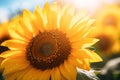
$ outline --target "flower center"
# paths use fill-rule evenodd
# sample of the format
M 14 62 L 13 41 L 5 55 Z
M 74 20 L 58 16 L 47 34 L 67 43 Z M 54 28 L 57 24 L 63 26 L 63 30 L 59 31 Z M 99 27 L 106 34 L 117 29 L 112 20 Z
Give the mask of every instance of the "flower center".
M 32 66 L 38 69 L 44 70 L 47 69 L 51 69 L 58 66 L 63 63 L 64 63 L 64 59 L 65 61 L 68 57 L 71 51 L 71 46 L 69 40 L 66 36 L 66 34 L 58 30 L 53 30 L 49 31 L 41 32 L 30 41 L 28 46 L 27 47 L 27 58 L 30 62 Z
M 99 49 L 101 49 L 99 50 L 105 52 L 109 50 L 110 50 L 110 49 L 113 44 L 113 42 L 108 36 L 104 35 L 100 35 L 96 37 L 101 40 L 96 44 L 98 48 Z
M 53 50 L 53 45 L 50 43 L 45 43 L 41 45 L 40 49 L 40 53 L 42 53 L 43 55 L 47 55 L 46 56 L 51 54 Z

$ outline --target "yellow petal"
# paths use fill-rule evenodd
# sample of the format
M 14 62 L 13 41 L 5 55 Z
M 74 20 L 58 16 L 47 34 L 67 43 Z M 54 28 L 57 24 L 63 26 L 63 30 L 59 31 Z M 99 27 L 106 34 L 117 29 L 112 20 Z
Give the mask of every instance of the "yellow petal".
M 23 29 L 25 35 L 29 36 L 31 39 L 33 37 L 33 33 L 32 32 L 25 23 L 23 19 L 22 18 L 19 22 L 19 24 L 20 24 L 22 29 Z
M 73 42 L 72 45 L 73 48 L 81 49 L 82 48 L 88 48 L 94 44 L 98 41 L 100 41 L 98 39 L 90 38 L 84 38 L 86 39 L 82 39 L 79 41 Z
M 18 55 L 22 53 L 22 51 L 14 50 L 10 50 L 6 51 L 1 54 L 0 53 L 0 57 L 5 58 L 16 55 L 18 54 Z
M 33 33 L 33 36 L 37 35 L 39 32 L 39 30 L 37 28 L 35 22 L 34 24 L 35 18 L 33 18 L 33 16 L 29 11 L 25 10 L 23 12 L 23 18 L 20 20 L 22 20 L 21 24 L 22 22 L 24 26 L 25 24 L 25 28 L 26 26 L 28 30 Z
M 10 27 L 8 27 L 8 31 L 9 31 L 11 37 L 15 39 L 24 40 L 22 41 L 27 41 L 27 39 L 20 33 L 19 32 L 16 27 L 16 24 L 12 24 L 14 25 L 10 25 Z
M 32 68 L 23 76 L 23 80 L 41 80 L 40 77 L 41 77 L 42 71 L 41 71 L 38 69 Z
M 18 71 L 14 73 L 12 73 L 8 75 L 7 76 L 6 78 L 5 76 L 5 80 L 24 80 L 23 77 L 26 73 L 27 72 L 31 69 L 29 68 L 25 68 L 25 69 Z
M 86 48 L 91 46 L 100 40 L 92 38 L 86 38 L 86 39 L 81 41 L 83 44 L 83 48 Z
M 50 7 L 49 4 L 46 4 L 44 8 L 44 13 L 47 18 L 48 21 L 46 26 L 48 30 L 53 30 L 57 28 L 57 11 L 58 13 L 56 4 L 53 3 Z M 54 10 L 54 8 L 55 8 L 55 9 Z M 51 19 L 52 19 L 52 20 L 51 21 Z
M 28 27 L 32 28 L 32 31 L 34 35 L 37 35 L 39 32 L 37 25 L 35 21 L 36 21 L 35 16 L 30 12 L 26 10 L 24 10 L 23 13 L 24 19 L 27 21 L 24 23 L 28 23 L 25 25 L 28 25 Z
M 25 50 L 27 45 L 26 42 L 20 40 L 14 39 L 10 40 L 8 40 L 3 42 L 1 45 L 6 46 L 10 49 L 13 50 Z
M 16 38 L 16 36 L 13 36 L 16 34 L 11 34 L 13 33 L 11 32 L 16 33 L 18 35 L 19 35 L 24 38 L 27 39 L 31 38 L 30 37 L 30 33 L 28 36 L 27 33 L 28 35 L 27 31 L 29 30 L 24 30 L 24 27 L 26 26 L 22 26 L 20 23 L 22 18 L 19 16 L 18 17 L 19 20 L 13 21 L 12 20 L 8 26 L 8 29 L 10 33 L 13 38 Z M 16 27 L 17 27 L 17 28 L 16 29 Z M 11 31 L 12 29 L 12 32 Z
M 61 30 L 65 32 L 65 31 L 69 30 L 69 26 L 73 17 L 73 14 L 72 16 L 70 12 L 69 14 L 69 11 L 70 7 L 68 10 L 68 6 L 64 6 L 62 10 L 59 12 L 58 17 L 58 26 L 60 29 Z M 73 10 L 73 12 L 74 12 L 74 11 Z
M 80 25 L 80 21 L 87 16 L 85 15 L 86 13 L 82 11 L 79 12 L 75 15 L 74 16 L 71 22 L 69 27 L 71 30 L 75 28 L 73 27 L 79 27 L 78 24 L 79 23 Z M 81 21 L 81 23 L 82 23 L 82 22 Z
M 68 80 L 72 79 L 70 80 L 76 80 L 77 71 L 76 67 L 72 65 L 67 61 L 65 61 L 64 64 L 65 72 L 66 70 L 67 74 L 69 74 L 70 79 Z
M 77 67 L 85 70 L 90 70 L 90 64 L 88 59 L 76 59 L 77 65 Z
M 82 49 L 80 50 L 73 50 L 71 55 L 72 55 L 77 58 L 82 60 L 83 59 L 87 59 L 91 62 L 98 62 L 103 60 L 99 57 L 101 56 L 99 56 L 94 52 L 86 49 Z
M 51 75 L 51 79 L 54 80 L 61 80 L 61 75 L 59 70 L 58 67 L 53 69 L 52 70 Z
M 76 59 L 78 68 L 80 68 L 86 70 L 90 70 L 90 64 L 88 59 Z
M 76 78 L 77 70 L 76 72 L 76 67 L 74 67 L 71 65 L 66 61 L 65 61 L 63 65 L 60 65 L 60 68 L 59 68 L 62 75 L 68 80 L 75 80 Z
M 84 69 L 84 64 L 82 60 L 76 58 L 75 60 L 76 62 L 77 67 L 83 69 Z
M 89 51 L 93 57 L 94 58 L 90 59 L 90 62 L 99 62 L 103 61 L 101 57 L 96 53 L 93 51 L 89 50 Z
M 51 70 L 44 70 L 46 71 L 42 71 L 41 75 L 40 80 L 50 80 L 50 78 Z
M 11 73 L 22 70 L 29 66 L 29 61 L 26 60 L 26 56 L 22 54 L 17 54 L 13 56 L 11 56 L 7 58 L 2 61 L 1 66 L 4 70 L 3 73 L 4 76 Z M 8 65 L 9 65 L 9 66 L 8 67 Z
M 74 31 L 73 30 L 77 32 L 78 31 L 79 31 L 84 28 L 85 30 L 86 26 L 86 25 L 89 19 L 89 17 L 85 15 L 85 14 L 81 12 L 81 13 L 76 14 L 73 18 L 69 28 L 70 28 L 70 32 Z M 75 34 L 76 33 L 71 33 L 71 36 L 74 36 Z
M 90 54 L 91 53 L 86 50 L 86 49 L 83 49 L 79 50 L 73 50 L 71 54 L 72 55 L 77 58 L 82 59 L 88 58 L 91 59 L 94 57 Z
M 87 29 L 88 30 L 84 29 L 86 27 L 83 27 L 83 29 L 81 29 L 83 31 L 72 31 L 69 37 L 69 33 L 67 36 L 68 36 L 70 40 L 70 42 L 74 42 L 79 41 L 85 38 L 86 38 L 87 34 L 88 36 L 89 30 L 88 32 L 89 28 Z M 76 33 L 72 35 L 71 36 L 72 33 Z M 78 36 L 78 34 L 79 34 L 79 35 Z
M 76 57 L 72 55 L 69 55 L 68 61 L 71 65 L 76 66 L 77 63 L 75 59 Z
M 82 37 L 85 33 L 88 33 L 86 32 L 90 29 L 90 25 L 87 25 L 89 21 L 89 17 L 88 16 L 81 19 L 80 17 L 81 20 L 78 20 L 78 22 L 74 23 L 69 27 L 71 27 L 69 31 L 70 31 L 70 33 L 69 35 L 68 33 L 69 37 L 73 37 L 77 34 L 78 34 Z M 85 16 L 85 15 L 84 14 L 84 16 Z M 73 19 L 74 19 L 74 18 L 73 17 Z M 73 25 L 73 26 L 72 27 L 72 25 Z
M 42 10 L 43 16 L 44 26 L 46 30 L 49 30 L 47 26 L 48 21 L 47 17 L 47 13 L 45 12 L 48 12 L 50 7 L 48 2 L 46 2 L 43 9 Z
M 16 23 L 16 26 L 14 26 L 14 28 L 16 31 L 16 33 L 23 37 L 27 40 L 31 39 L 32 34 L 28 34 L 20 24 L 21 23 Z M 15 27 L 17 26 L 17 28 Z
M 42 32 L 45 30 L 45 21 L 43 15 L 42 9 L 37 6 L 34 12 L 34 14 L 36 17 L 37 21 L 35 21 L 36 23 L 37 28 Z
M 64 65 L 62 63 L 59 68 L 60 72 L 63 77 L 66 77 L 64 78 L 70 80 L 68 73 L 64 70 Z
M 90 64 L 88 59 L 83 59 L 83 64 L 84 62 L 83 66 L 84 64 L 84 69 L 86 70 L 90 70 Z

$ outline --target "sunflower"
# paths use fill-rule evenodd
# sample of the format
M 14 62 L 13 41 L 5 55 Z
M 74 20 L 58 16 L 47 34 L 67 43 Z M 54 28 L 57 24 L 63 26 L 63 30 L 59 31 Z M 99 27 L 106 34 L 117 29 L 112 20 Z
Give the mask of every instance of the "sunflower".
M 100 40 L 96 45 L 97 48 L 100 53 L 101 54 L 105 56 L 110 56 L 115 53 L 118 53 L 120 50 L 119 33 L 120 35 L 120 22 L 119 24 L 120 18 L 120 13 L 119 9 L 120 10 L 118 6 L 116 5 L 109 5 L 102 7 L 101 10 L 98 11 L 98 14 L 96 14 L 96 26 L 97 26 L 93 33 L 94 37 L 96 37 L 100 39 Z
M 119 24 L 120 20 L 120 8 L 116 5 L 109 5 L 102 7 L 101 10 L 100 9 L 96 15 L 96 24 L 97 26 L 101 26 L 102 29 L 104 29 L 104 27 L 111 27 L 117 31 L 120 32 L 117 30 L 120 30 L 120 22 Z
M 43 9 L 42 9 L 37 6 L 34 12 L 32 13 L 26 10 L 23 11 L 23 16 L 21 17 L 19 22 L 14 23 L 10 25 L 9 30 L 10 34 L 13 38 L 2 43 L 3 46 L 8 46 L 10 50 L 2 53 L 0 57 L 6 58 L 2 61 L 1 65 L 1 69 L 3 69 L 3 76 L 4 76 L 6 80 L 16 80 L 14 79 L 21 80 L 72 80 L 76 80 L 77 70 L 77 68 L 88 70 L 90 69 L 90 62 L 98 62 L 103 60 L 94 52 L 88 49 L 89 47 L 98 41 L 98 39 L 92 38 L 90 38 L 88 34 L 91 30 L 92 26 L 94 20 L 89 19 L 89 17 L 88 17 L 82 13 L 78 13 L 74 12 L 74 9 L 69 7 L 70 6 L 59 7 L 56 3 L 52 3 L 50 6 L 47 2 Z
M 116 31 L 115 29 L 114 31 L 114 29 L 110 27 L 106 27 L 106 28 L 100 30 L 100 28 L 98 31 L 96 27 L 96 35 L 94 31 L 94 33 L 95 35 L 93 36 L 99 39 L 99 42 L 96 44 L 95 45 L 98 52 L 100 52 L 101 55 L 102 53 L 102 55 L 107 57 L 117 53 L 120 51 L 120 44 L 119 39 L 119 35 Z

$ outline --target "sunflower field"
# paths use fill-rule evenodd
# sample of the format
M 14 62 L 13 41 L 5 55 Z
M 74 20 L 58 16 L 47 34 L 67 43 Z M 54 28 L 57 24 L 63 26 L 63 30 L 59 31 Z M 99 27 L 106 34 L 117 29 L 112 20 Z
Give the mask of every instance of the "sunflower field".
M 15 0 L 10 1 L 8 0 L 0 0 L 0 80 L 120 80 L 120 0 L 24 0 L 19 0 L 21 1 Z

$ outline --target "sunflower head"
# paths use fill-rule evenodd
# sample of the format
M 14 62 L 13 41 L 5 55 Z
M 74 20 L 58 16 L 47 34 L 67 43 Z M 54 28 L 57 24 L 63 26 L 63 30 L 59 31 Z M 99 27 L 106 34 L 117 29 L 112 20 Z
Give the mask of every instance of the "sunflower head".
M 91 38 L 89 37 L 89 33 L 93 27 L 92 25 L 94 21 L 94 20 L 90 19 L 89 16 L 88 16 L 81 12 L 76 13 L 74 9 L 67 6 L 59 7 L 56 3 L 52 3 L 50 6 L 47 2 L 43 9 L 38 7 L 36 7 L 35 11 L 32 13 L 26 10 L 23 11 L 23 16 L 19 18 L 20 20 L 10 24 L 9 31 L 9 32 L 12 38 L 11 40 L 8 40 L 2 43 L 3 46 L 7 46 L 11 50 L 2 53 L 0 56 L 1 57 L 5 58 L 2 62 L 0 67 L 4 69 L 3 73 L 3 77 L 7 75 L 6 79 L 12 79 L 10 80 L 19 79 L 27 80 L 31 79 L 36 80 L 34 79 L 46 80 L 50 80 L 48 79 L 55 80 L 63 80 L 65 79 L 70 80 L 74 80 L 76 79 L 77 71 L 77 67 L 88 70 L 90 69 L 90 63 L 93 62 L 98 62 L 103 60 L 94 52 L 88 49 L 91 45 L 95 44 L 98 40 L 99 39 Z
M 103 54 L 101 55 L 108 56 L 109 56 L 113 54 L 114 53 L 116 53 L 120 51 L 119 35 L 120 33 L 119 34 L 120 30 L 120 23 L 119 25 L 120 17 L 120 10 L 118 6 L 114 5 L 109 5 L 102 7 L 101 10 L 99 10 L 96 16 L 96 26 L 97 26 L 94 32 L 93 36 L 98 38 L 101 40 L 96 44 L 98 48 L 97 48 L 100 52 L 101 53 Z
M 108 56 L 107 57 L 112 55 L 113 54 L 118 53 L 120 50 L 119 38 L 119 34 L 115 31 L 117 30 L 112 29 L 114 28 L 109 27 L 105 28 L 97 31 L 100 32 L 93 36 L 99 39 L 101 40 L 96 44 L 95 44 L 97 48 L 97 49 L 100 53 L 101 54 L 104 56 Z
M 120 10 L 118 6 L 114 5 L 109 5 L 102 7 L 101 10 L 98 11 L 96 18 L 97 20 L 96 21 L 96 25 L 99 26 L 103 27 L 104 30 L 104 27 L 112 27 L 113 29 L 120 30 L 120 22 L 119 24 L 120 18 Z

